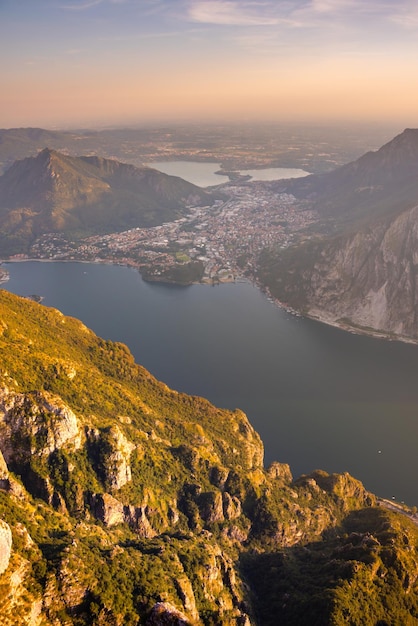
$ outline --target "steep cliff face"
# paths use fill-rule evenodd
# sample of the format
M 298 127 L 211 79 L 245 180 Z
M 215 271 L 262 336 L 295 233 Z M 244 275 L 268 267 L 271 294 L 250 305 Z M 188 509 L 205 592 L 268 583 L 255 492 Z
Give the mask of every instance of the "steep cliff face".
M 418 340 L 417 242 L 418 230 L 418 129 L 408 129 L 377 151 L 369 153 L 357 160 L 329 173 L 284 183 L 286 189 L 317 209 L 322 216 L 317 235 L 302 244 L 286 250 L 265 250 L 260 257 L 259 278 L 279 300 L 304 313 L 330 323 L 407 340 Z
M 374 222 L 352 234 L 345 234 L 321 242 L 305 244 L 297 249 L 274 256 L 266 253 L 261 271 L 269 282 L 273 295 L 310 315 L 331 323 L 336 323 L 362 330 L 379 332 L 402 339 L 418 340 L 418 220 L 418 208 L 414 207 L 392 219 Z
M 77 418 L 71 409 L 63 403 L 61 399 L 45 391 L 40 392 L 16 393 L 6 387 L 0 390 L 0 438 L 2 442 L 2 449 L 6 462 L 15 462 L 22 461 L 36 455 L 45 457 L 64 447 L 78 449 L 81 445 L 81 433 Z
M 354 477 L 319 472 L 293 480 L 289 466 L 276 463 L 264 470 L 262 442 L 241 411 L 221 411 L 205 400 L 173 392 L 136 364 L 125 346 L 101 340 L 78 321 L 0 291 L 1 336 L 0 491 L 0 611 L 4 624 L 62 625 L 213 624 L 229 626 L 292 623 L 287 605 L 297 614 L 297 603 L 287 601 L 285 595 L 293 592 L 295 572 L 311 568 L 309 581 L 300 588 L 306 608 L 314 601 L 309 584 L 316 585 L 315 598 L 321 598 L 322 623 L 328 623 L 332 610 L 347 606 L 357 582 L 362 593 L 356 595 L 359 616 L 368 600 L 364 591 L 372 580 L 377 609 L 396 593 L 398 605 L 388 611 L 391 617 L 414 615 L 418 591 L 417 530 L 381 511 L 378 524 L 374 518 L 375 500 Z M 315 569 L 319 554 L 332 554 L 340 576 L 331 586 L 327 576 L 316 578 Z M 366 519 L 361 527 L 362 538 L 347 540 L 349 521 L 356 511 Z M 265 575 L 276 589 L 270 600 L 259 583 Z M 383 592 L 375 583 L 383 573 L 393 581 Z M 378 557 L 373 558 L 376 543 L 368 536 L 380 528 Z M 373 623 L 353 620 L 353 625 Z M 332 603 L 326 600 L 332 589 Z

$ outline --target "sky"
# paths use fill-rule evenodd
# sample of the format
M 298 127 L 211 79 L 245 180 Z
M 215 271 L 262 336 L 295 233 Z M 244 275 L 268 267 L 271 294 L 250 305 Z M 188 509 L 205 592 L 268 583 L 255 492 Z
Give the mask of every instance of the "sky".
M 0 128 L 39 126 L 46 128 L 96 127 L 156 123 L 216 121 L 304 121 L 365 121 L 398 123 L 403 127 L 418 126 L 418 0 L 33 0 L 0 0 Z

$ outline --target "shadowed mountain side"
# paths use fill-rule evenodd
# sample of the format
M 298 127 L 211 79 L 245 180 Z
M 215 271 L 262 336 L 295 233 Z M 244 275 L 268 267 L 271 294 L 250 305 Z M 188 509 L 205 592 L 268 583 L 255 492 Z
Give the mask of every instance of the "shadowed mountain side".
M 180 178 L 166 175 L 150 168 L 141 168 L 98 157 L 70 157 L 49 149 L 45 149 L 36 156 L 17 161 L 0 179 L 0 231 L 4 237 L 20 238 L 22 246 L 27 245 L 38 235 L 48 232 L 61 232 L 77 236 L 118 231 L 136 227 L 152 226 L 176 219 L 187 213 L 187 206 L 212 204 L 215 196 Z
M 357 160 L 324 174 L 310 176 L 285 183 L 286 190 L 299 198 L 309 200 L 322 215 L 341 222 L 350 224 L 388 215 L 410 208 L 418 204 L 418 129 L 407 129 L 375 152 L 368 152 Z
M 272 294 L 280 300 L 303 313 L 326 322 L 368 333 L 378 333 L 388 337 L 418 341 L 418 130 L 408 129 L 376 152 L 368 153 L 356 161 L 325 175 L 308 177 L 288 184 L 288 190 L 311 203 L 326 217 L 326 231 L 334 234 L 325 236 L 314 235 L 302 244 L 283 250 L 277 249 L 263 250 L 259 260 L 259 279 L 270 288 Z

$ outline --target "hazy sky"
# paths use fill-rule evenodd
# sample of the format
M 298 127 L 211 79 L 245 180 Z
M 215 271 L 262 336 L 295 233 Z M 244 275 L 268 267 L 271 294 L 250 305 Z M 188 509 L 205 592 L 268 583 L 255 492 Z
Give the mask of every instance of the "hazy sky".
M 83 0 L 0 0 L 0 127 L 30 126 L 57 127 L 126 124 L 181 120 L 355 120 L 360 119 L 397 122 L 403 127 L 418 126 L 418 0 Z

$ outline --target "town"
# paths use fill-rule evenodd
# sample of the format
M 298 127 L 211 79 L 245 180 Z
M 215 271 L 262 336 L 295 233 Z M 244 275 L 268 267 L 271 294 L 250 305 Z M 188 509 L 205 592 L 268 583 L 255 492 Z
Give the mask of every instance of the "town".
M 288 247 L 306 235 L 307 229 L 318 220 L 317 214 L 290 195 L 276 192 L 274 184 L 267 182 L 238 181 L 219 185 L 226 199 L 216 201 L 214 205 L 203 207 L 189 207 L 188 215 L 175 221 L 149 228 L 135 228 L 122 232 L 92 236 L 80 241 L 70 241 L 60 234 L 45 234 L 38 238 L 31 248 L 29 256 L 33 258 L 55 260 L 73 260 L 116 263 L 136 267 L 147 280 L 174 282 L 201 282 L 212 283 L 232 281 L 242 276 L 253 277 L 258 255 L 262 249 L 272 246 Z M 193 267 L 193 272 L 188 272 L 185 279 L 177 278 L 174 269 Z

